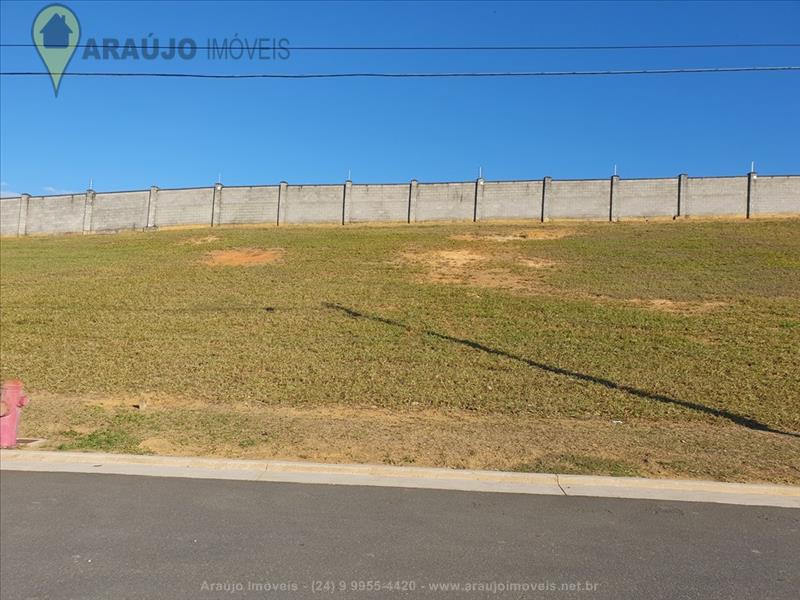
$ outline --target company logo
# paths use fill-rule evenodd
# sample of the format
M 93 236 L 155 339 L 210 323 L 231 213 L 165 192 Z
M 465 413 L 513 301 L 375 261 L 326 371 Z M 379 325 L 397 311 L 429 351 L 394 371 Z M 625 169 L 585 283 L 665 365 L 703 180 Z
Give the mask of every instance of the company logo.
M 32 27 L 32 40 L 50 76 L 56 97 L 59 91 L 61 80 L 77 48 L 84 48 L 80 60 L 125 61 L 183 60 L 204 59 L 211 61 L 226 60 L 276 61 L 289 59 L 291 55 L 290 42 L 285 37 L 258 35 L 252 38 L 240 37 L 238 33 L 231 37 L 212 37 L 200 42 L 192 37 L 170 37 L 164 40 L 150 34 L 123 38 L 111 37 L 96 38 L 90 35 L 86 43 L 80 44 L 81 30 L 78 18 L 72 10 L 62 4 L 51 4 L 42 9 L 34 19 Z M 205 54 L 199 54 L 197 50 L 205 50 Z
M 54 91 L 57 97 L 62 77 L 79 43 L 81 31 L 79 22 L 74 12 L 64 5 L 56 4 L 51 4 L 42 9 L 34 19 L 32 29 L 32 38 L 35 46 L 50 75 Z

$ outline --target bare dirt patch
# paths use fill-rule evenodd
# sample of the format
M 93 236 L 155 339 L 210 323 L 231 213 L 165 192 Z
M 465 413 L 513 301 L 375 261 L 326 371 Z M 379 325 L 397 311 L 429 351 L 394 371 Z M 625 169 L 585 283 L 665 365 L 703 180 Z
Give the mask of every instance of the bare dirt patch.
M 211 266 L 250 266 L 273 263 L 282 259 L 285 254 L 285 250 L 279 248 L 270 249 L 244 248 L 242 249 L 222 250 L 209 252 L 206 257 L 205 264 Z
M 556 240 L 573 236 L 577 234 L 574 229 L 564 228 L 554 229 L 545 228 L 541 229 L 529 230 L 507 234 L 463 234 L 450 236 L 450 239 L 460 241 L 480 241 L 501 242 L 543 240 Z
M 453 250 L 422 252 L 404 252 L 401 257 L 403 261 L 424 266 L 428 271 L 428 279 L 436 281 L 462 281 L 477 265 L 485 262 L 490 258 L 486 255 L 475 251 L 463 249 L 464 250 Z
M 430 282 L 471 285 L 481 287 L 533 292 L 541 289 L 544 285 L 538 276 L 533 278 L 513 271 L 510 267 L 520 265 L 532 269 L 544 269 L 553 268 L 556 263 L 547 259 L 539 258 L 523 258 L 515 256 L 495 256 L 468 249 L 459 249 L 416 253 L 408 252 L 402 255 L 405 261 L 425 266 L 427 272 L 423 279 Z M 503 263 L 510 266 L 504 268 Z
M 423 261 L 436 267 L 457 268 L 461 268 L 474 263 L 484 261 L 488 259 L 487 255 L 471 250 L 449 250 L 445 251 L 439 251 L 427 253 L 423 255 L 419 255 Z
M 212 243 L 219 240 L 220 238 L 216 236 L 207 236 L 203 237 L 193 237 L 184 239 L 178 242 L 179 245 L 202 245 Z

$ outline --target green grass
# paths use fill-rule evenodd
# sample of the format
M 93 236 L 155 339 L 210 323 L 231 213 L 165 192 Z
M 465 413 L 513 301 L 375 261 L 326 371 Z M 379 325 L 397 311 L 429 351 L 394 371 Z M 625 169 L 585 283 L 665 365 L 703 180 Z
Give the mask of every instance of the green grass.
M 153 398 L 186 400 L 217 406 L 260 405 L 288 407 L 375 407 L 399 411 L 433 409 L 530 419 L 643 420 L 654 424 L 700 422 L 715 426 L 762 427 L 788 432 L 800 431 L 800 220 L 741 222 L 691 222 L 568 225 L 575 235 L 553 240 L 453 240 L 449 236 L 506 234 L 527 230 L 560 229 L 560 225 L 446 225 L 379 227 L 299 227 L 196 230 L 99 236 L 4 239 L 0 247 L 2 378 L 20 377 L 32 392 L 66 397 Z M 284 248 L 287 254 L 277 263 L 246 267 L 209 267 L 202 262 L 209 251 L 236 248 Z M 107 449 L 136 447 L 129 435 L 136 425 L 122 423 L 66 442 L 67 447 Z M 485 258 L 450 271 L 445 281 L 436 280 L 435 267 L 403 256 L 464 249 Z M 553 268 L 534 269 L 519 262 L 524 258 L 553 260 Z M 677 301 L 671 313 L 648 306 L 647 300 Z M 180 242 L 211 235 L 220 238 L 204 245 Z M 236 440 L 245 449 L 258 438 Z

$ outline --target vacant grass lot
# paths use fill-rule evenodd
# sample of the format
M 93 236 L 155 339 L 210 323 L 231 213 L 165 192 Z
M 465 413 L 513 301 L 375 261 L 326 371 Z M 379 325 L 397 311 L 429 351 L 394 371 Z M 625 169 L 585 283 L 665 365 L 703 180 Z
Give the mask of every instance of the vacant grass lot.
M 99 236 L 4 239 L 0 247 L 2 378 L 21 377 L 34 397 L 23 417 L 23 435 L 49 438 L 51 447 L 176 454 L 206 454 L 467 467 L 800 482 L 800 219 L 775 221 L 560 224 L 487 224 L 209 229 Z

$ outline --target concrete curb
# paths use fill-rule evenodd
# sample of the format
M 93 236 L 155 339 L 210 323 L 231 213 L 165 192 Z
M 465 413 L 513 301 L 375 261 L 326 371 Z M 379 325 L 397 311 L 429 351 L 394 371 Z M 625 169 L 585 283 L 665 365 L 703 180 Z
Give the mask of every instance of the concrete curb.
M 93 453 L 14 450 L 1 450 L 0 455 L 0 470 L 116 474 L 128 475 L 323 484 L 354 485 L 511 493 L 686 501 L 800 508 L 800 487 L 765 484 L 745 484 L 687 480 L 664 480 L 637 478 L 546 474 L 353 464 L 331 464 L 269 460 L 242 460 L 187 457 L 171 457 Z

